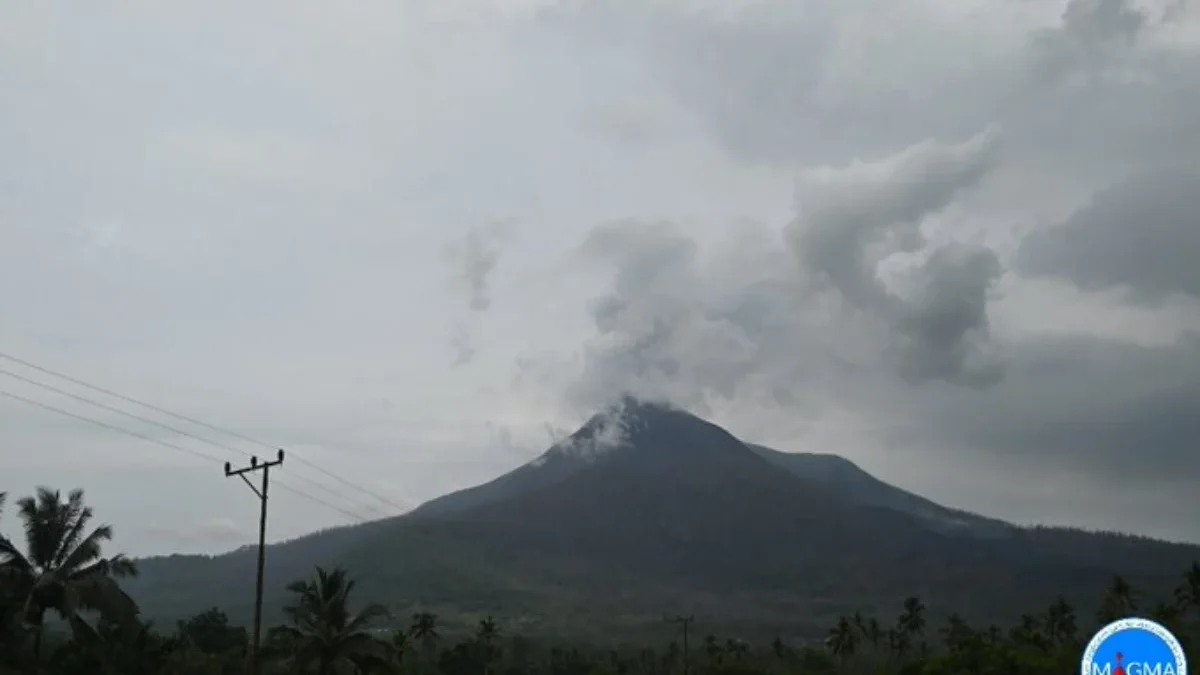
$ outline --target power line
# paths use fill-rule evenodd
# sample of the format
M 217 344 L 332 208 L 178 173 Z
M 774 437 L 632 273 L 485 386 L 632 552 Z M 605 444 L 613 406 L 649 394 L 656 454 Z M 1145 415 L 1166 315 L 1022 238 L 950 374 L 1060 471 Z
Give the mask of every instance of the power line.
M 0 395 L 18 401 L 52 412 L 113 431 L 124 434 L 180 452 L 220 464 L 226 461 L 213 455 L 181 446 L 148 436 L 125 428 L 78 414 L 0 389 Z M 361 523 L 369 522 L 364 517 L 297 489 L 280 481 L 276 481 L 280 487 L 301 497 L 339 512 Z
M 15 379 L 57 394 L 62 395 L 135 420 L 161 428 L 176 434 L 232 452 L 248 456 L 254 456 L 250 452 L 191 433 L 149 418 L 143 417 L 94 400 L 12 372 L 4 369 L 0 369 L 0 375 Z M 344 496 L 321 483 L 302 475 L 293 474 L 297 478 L 319 488 L 336 498 L 351 501 Z
M 225 461 L 213 455 L 179 446 L 113 425 L 77 414 L 0 389 L 0 395 L 53 412 L 115 431 L 133 436 L 149 442 L 155 443 L 196 457 L 220 463 Z
M 275 451 L 280 449 L 276 446 L 247 436 L 234 431 L 213 425 L 93 384 L 52 369 L 44 367 L 4 352 L 0 352 L 0 359 L 4 359 L 38 371 L 145 408 L 184 421 Z M 383 496 L 337 475 L 297 455 L 292 451 L 291 456 L 297 461 L 353 489 L 373 497 L 383 503 L 404 512 L 409 508 L 398 504 Z

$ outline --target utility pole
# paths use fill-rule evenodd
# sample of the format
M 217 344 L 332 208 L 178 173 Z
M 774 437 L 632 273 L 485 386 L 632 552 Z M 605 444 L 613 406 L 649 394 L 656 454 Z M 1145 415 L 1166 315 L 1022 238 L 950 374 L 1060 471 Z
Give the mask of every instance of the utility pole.
M 256 456 L 252 456 L 250 465 L 236 470 L 232 469 L 229 461 L 224 464 L 225 477 L 239 476 L 258 497 L 260 501 L 260 515 L 253 631 L 250 658 L 250 675 L 261 675 L 260 647 L 265 559 L 265 540 L 270 467 L 282 465 L 284 458 L 284 451 L 279 449 L 276 460 L 260 463 Z M 252 472 L 262 471 L 261 488 L 256 487 L 245 475 Z
M 682 625 L 683 643 L 683 651 L 684 675 L 689 675 L 690 671 L 689 630 L 689 626 L 694 620 L 694 616 L 685 616 L 665 617 L 664 620 L 670 623 L 677 623 Z

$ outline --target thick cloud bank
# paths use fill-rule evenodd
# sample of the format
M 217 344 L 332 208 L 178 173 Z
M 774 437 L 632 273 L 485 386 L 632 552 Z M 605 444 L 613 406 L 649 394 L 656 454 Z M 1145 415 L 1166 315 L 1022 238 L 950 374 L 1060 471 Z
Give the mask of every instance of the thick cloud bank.
M 1084 290 L 1095 291 L 1118 289 L 1128 292 L 1137 302 L 1159 302 L 1177 294 L 1200 298 L 1200 212 L 1197 208 L 1197 197 L 1200 193 L 1200 169 L 1193 167 L 1167 168 L 1137 174 L 1098 192 L 1092 201 L 1060 225 L 1036 232 L 1024 240 L 1016 262 L 1023 273 L 1064 279 Z
M 1200 188 L 1200 9 L 1180 0 L 905 0 L 412 0 L 291 3 L 107 4 L 79 13 L 44 4 L 0 5 L 0 144 L 0 342 L 7 351 L 287 448 L 402 503 L 486 479 L 546 449 L 545 425 L 568 430 L 623 393 L 669 400 L 780 449 L 840 452 L 885 478 L 948 503 L 1003 517 L 1128 528 L 1200 539 L 1196 518 L 1200 325 L 1196 196 Z M 107 520 L 165 532 L 239 516 L 243 494 L 219 475 L 194 479 L 188 457 L 14 403 L 0 406 L 0 470 L 16 484 L 84 483 Z M 342 521 L 344 515 L 280 493 L 280 536 Z M 126 496 L 132 469 L 175 510 L 152 524 Z M 31 398 L 50 394 L 15 380 L 2 385 Z M 342 506 L 377 513 L 348 490 Z M 513 222 L 521 237 L 507 237 L 495 222 Z

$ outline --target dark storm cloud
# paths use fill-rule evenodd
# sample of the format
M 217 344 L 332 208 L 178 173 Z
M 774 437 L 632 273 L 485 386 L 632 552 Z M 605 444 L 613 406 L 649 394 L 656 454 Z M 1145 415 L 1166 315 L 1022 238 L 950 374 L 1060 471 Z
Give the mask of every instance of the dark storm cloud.
M 1200 212 L 1196 207 L 1196 197 L 1200 192 L 1200 170 L 1173 168 L 1141 173 L 1097 193 L 1093 200 L 1060 225 L 1035 232 L 1023 240 L 1014 265 L 1024 274 L 1062 278 L 1087 291 L 1124 288 L 1139 302 L 1157 302 L 1177 293 L 1200 298 Z
M 1086 337 L 1045 340 L 1015 349 L 1006 383 L 975 398 L 946 397 L 922 402 L 921 416 L 937 423 L 925 425 L 929 442 L 977 448 L 1010 460 L 1024 468 L 1035 467 L 1096 478 L 1109 485 L 1148 486 L 1185 495 L 1200 495 L 1200 350 L 1200 334 L 1187 334 L 1171 346 L 1141 346 Z
M 1200 52 L 1187 45 L 1188 22 L 1195 22 L 1195 6 L 1184 7 L 1176 3 L 1135 3 L 1128 0 L 1071 0 L 1066 7 L 1057 26 L 1032 33 L 1021 55 L 1023 65 L 1008 106 L 998 109 L 1007 129 L 1019 129 L 1030 149 L 1044 154 L 1044 160 L 1078 173 L 1096 170 L 1111 176 L 1168 163 L 1192 163 L 1200 150 Z M 1155 10 L 1145 4 L 1165 5 Z
M 988 248 L 954 243 L 936 249 L 920 269 L 918 290 L 912 299 L 901 306 L 895 328 L 898 339 L 895 345 L 901 376 L 911 382 L 941 380 L 952 384 L 981 388 L 997 384 L 1004 376 L 1005 366 L 986 354 L 989 324 L 987 308 L 989 292 L 1003 270 L 994 251 Z
M 976 185 L 996 163 L 996 133 L 988 131 L 959 144 L 921 143 L 874 164 L 856 164 L 838 171 L 811 171 L 801 182 L 798 218 L 787 228 L 791 246 L 803 269 L 819 282 L 832 284 L 843 300 L 859 310 L 876 313 L 888 324 L 898 340 L 891 352 L 903 377 L 914 382 L 937 380 L 974 387 L 989 386 L 998 382 L 1004 371 L 998 363 L 978 363 L 981 344 L 986 342 L 988 325 L 987 308 L 988 292 L 1002 271 L 996 254 L 987 248 L 956 243 L 934 249 L 913 273 L 914 296 L 905 298 L 893 294 L 878 276 L 878 266 L 888 253 L 918 251 L 926 247 L 920 224 L 924 218 L 945 208 L 960 192 Z

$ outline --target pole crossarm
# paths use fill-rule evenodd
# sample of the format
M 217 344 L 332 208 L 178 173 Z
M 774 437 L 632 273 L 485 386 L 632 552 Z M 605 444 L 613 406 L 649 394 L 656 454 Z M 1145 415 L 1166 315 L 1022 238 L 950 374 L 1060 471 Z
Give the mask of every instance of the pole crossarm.
M 228 477 L 236 476 L 260 470 L 265 470 L 272 466 L 277 466 L 283 463 L 285 454 L 283 450 L 279 448 L 276 460 L 259 463 L 257 456 L 252 456 L 250 465 L 239 469 L 234 470 L 229 462 L 225 462 L 225 475 Z

